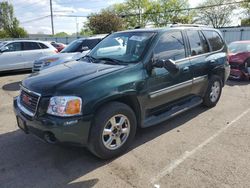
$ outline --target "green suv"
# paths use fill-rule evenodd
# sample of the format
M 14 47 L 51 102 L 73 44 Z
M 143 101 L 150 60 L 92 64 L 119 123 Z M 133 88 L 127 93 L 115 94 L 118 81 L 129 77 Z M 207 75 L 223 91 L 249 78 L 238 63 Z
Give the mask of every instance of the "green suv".
M 14 99 L 14 108 L 17 119 L 18 125 L 24 132 L 34 134 L 50 143 L 66 143 L 86 146 L 92 153 L 101 158 L 105 159 L 117 156 L 124 152 L 130 145 L 136 133 L 138 126 L 143 128 L 156 125 L 192 108 L 201 104 L 210 107 L 215 106 L 220 97 L 222 89 L 229 75 L 230 67 L 227 60 L 227 47 L 219 31 L 208 27 L 188 26 L 178 26 L 156 29 L 144 29 L 132 30 L 114 33 L 104 39 L 86 56 L 80 60 L 66 63 L 34 74 L 22 81 L 20 95 Z

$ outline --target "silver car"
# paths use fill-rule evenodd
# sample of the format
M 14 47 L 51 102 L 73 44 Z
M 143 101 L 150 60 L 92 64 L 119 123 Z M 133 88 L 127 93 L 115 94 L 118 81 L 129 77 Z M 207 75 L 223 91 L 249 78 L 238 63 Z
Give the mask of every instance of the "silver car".
M 33 67 L 33 72 L 37 72 L 41 70 L 49 68 L 69 61 L 76 60 L 77 60 L 83 57 L 101 41 L 106 35 L 99 35 L 97 36 L 96 36 L 85 38 L 78 39 L 72 42 L 58 54 L 41 58 L 35 61 Z

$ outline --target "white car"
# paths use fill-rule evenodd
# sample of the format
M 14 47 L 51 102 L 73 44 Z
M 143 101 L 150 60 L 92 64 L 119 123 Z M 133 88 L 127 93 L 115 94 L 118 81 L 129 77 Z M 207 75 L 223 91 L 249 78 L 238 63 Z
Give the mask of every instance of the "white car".
M 24 40 L 18 40 L 16 41 L 7 41 L 0 43 L 0 71 L 20 70 L 23 69 L 30 69 L 34 66 L 33 65 L 34 60 L 44 56 L 55 54 L 58 52 L 52 45 L 47 42 L 40 41 Z
M 107 36 L 106 34 L 102 35 L 99 35 L 91 37 L 86 38 L 82 38 L 75 40 L 72 42 L 58 54 L 46 57 L 41 57 L 43 58 L 38 59 L 34 62 L 33 71 L 33 72 L 37 72 L 41 70 L 49 68 L 53 66 L 61 64 L 69 61 L 76 60 L 77 60 L 83 57 L 99 43 L 103 38 Z

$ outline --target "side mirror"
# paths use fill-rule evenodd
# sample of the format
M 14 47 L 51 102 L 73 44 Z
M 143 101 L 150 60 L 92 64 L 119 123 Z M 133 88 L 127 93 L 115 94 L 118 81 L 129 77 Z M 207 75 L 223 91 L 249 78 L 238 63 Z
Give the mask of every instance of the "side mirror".
M 89 47 L 87 46 L 83 46 L 81 49 L 81 51 L 88 51 L 89 49 Z
M 2 53 L 8 51 L 10 49 L 6 46 L 5 46 L 1 48 L 0 51 Z
M 171 74 L 175 74 L 179 72 L 179 68 L 173 60 L 169 59 L 167 60 L 156 60 L 153 64 L 154 67 L 160 68 L 164 68 L 170 72 Z

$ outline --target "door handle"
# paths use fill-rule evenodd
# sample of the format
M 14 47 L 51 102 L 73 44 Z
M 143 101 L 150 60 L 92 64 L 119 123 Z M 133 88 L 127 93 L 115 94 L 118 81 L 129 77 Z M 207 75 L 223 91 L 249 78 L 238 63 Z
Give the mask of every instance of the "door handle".
M 183 70 L 183 72 L 188 72 L 189 71 L 189 67 L 184 67 Z

